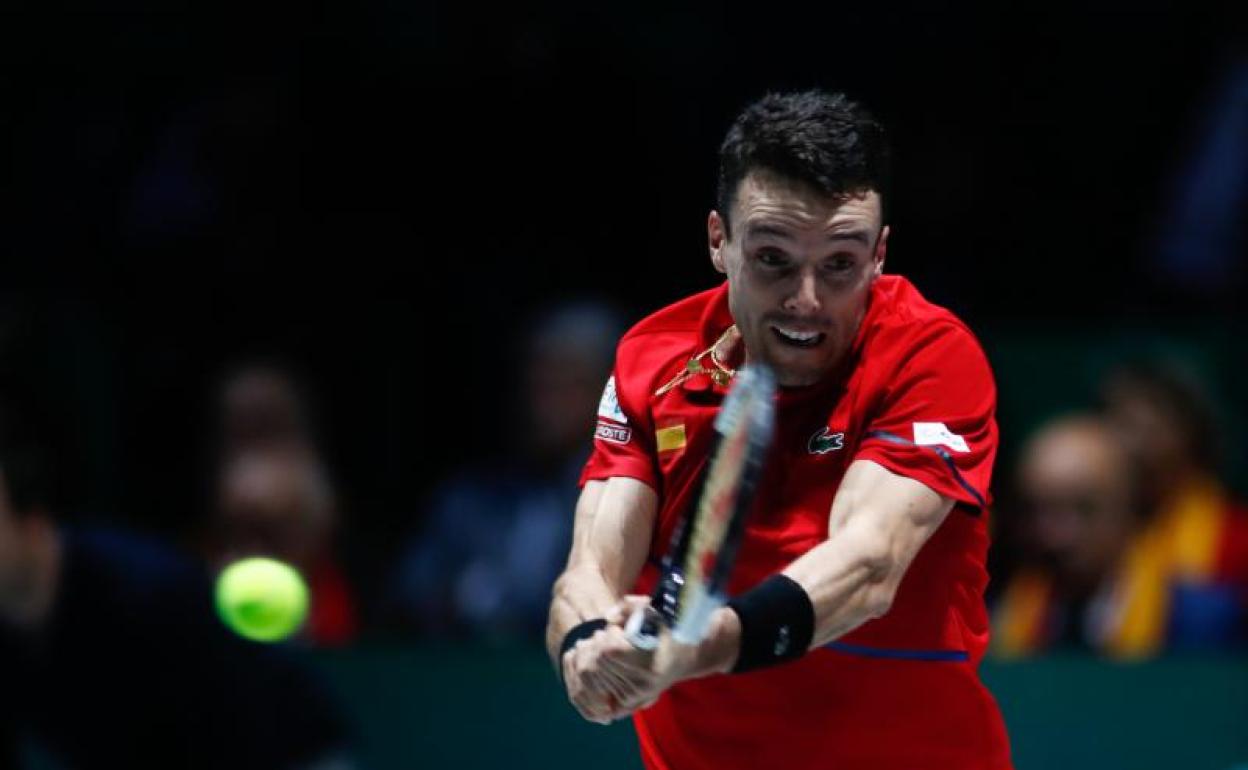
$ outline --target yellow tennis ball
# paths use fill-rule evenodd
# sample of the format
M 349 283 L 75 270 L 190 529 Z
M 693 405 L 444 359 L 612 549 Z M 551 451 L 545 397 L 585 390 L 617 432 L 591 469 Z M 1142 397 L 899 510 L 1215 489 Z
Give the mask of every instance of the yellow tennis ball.
M 215 594 L 217 611 L 224 624 L 243 637 L 260 642 L 276 642 L 287 638 L 297 630 L 306 618 L 308 606 L 308 589 L 298 571 L 288 564 L 271 558 L 252 557 L 237 561 L 227 566 L 218 577 Z

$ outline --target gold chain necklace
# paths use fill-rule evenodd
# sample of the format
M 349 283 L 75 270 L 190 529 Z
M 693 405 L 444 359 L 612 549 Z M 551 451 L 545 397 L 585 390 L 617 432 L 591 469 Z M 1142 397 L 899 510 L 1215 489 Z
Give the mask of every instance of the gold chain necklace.
M 736 370 L 725 365 L 719 358 L 717 354 L 717 349 L 736 329 L 735 324 L 727 328 L 713 345 L 689 359 L 685 365 L 684 369 L 671 380 L 656 390 L 654 396 L 661 396 L 696 375 L 705 374 L 709 376 L 715 384 L 721 387 L 726 387 L 735 375 Z M 702 364 L 702 359 L 709 357 L 714 368 L 708 368 Z

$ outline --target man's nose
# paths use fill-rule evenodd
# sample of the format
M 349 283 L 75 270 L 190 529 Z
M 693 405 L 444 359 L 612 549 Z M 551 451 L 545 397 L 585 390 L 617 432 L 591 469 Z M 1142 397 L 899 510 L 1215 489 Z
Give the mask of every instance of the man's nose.
M 804 315 L 816 313 L 820 310 L 817 281 L 813 270 L 802 271 L 798 277 L 796 286 L 784 303 L 785 310 L 792 313 Z

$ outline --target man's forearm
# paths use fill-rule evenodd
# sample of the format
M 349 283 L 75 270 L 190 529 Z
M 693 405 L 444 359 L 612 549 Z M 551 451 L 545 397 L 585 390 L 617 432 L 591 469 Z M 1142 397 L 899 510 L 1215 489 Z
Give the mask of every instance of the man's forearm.
M 828 539 L 790 564 L 782 572 L 801 586 L 813 605 L 815 622 L 810 648 L 819 647 L 888 612 L 903 576 L 920 549 L 946 518 L 953 505 L 952 499 L 943 497 L 921 483 L 896 474 L 870 461 L 855 461 L 848 470 L 837 493 L 830 517 Z
M 815 611 L 815 630 L 810 647 L 821 646 L 886 611 L 891 598 L 886 565 L 860 551 L 849 553 L 848 543 L 838 539 L 836 543 L 826 541 L 791 564 L 782 572 L 801 585 L 810 597 Z M 706 638 L 692 652 L 686 651 L 689 660 L 681 666 L 680 680 L 694 679 L 716 673 L 726 673 L 734 668 L 740 653 L 741 635 L 740 619 L 732 608 L 723 607 L 716 612 Z
M 891 604 L 897 581 L 895 577 L 897 566 L 887 551 L 871 544 L 854 542 L 850 532 L 822 543 L 790 564 L 783 572 L 805 590 L 814 609 L 815 625 L 810 647 L 819 647 L 853 630 L 864 623 L 887 612 Z
M 573 547 L 565 570 L 555 583 L 546 637 L 547 648 L 555 664 L 559 647 L 568 631 L 581 622 L 602 617 L 619 602 L 622 596 L 636 579 L 645 561 L 657 508 L 657 494 L 647 485 L 632 478 L 614 477 L 605 481 L 591 481 L 586 484 L 578 501 Z

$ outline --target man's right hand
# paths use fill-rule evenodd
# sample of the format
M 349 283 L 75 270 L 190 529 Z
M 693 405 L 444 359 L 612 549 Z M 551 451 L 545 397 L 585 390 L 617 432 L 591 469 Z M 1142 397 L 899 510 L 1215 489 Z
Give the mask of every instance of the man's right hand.
M 569 699 L 585 719 L 601 724 L 607 724 L 630 715 L 635 710 L 649 705 L 655 701 L 655 676 L 651 669 L 652 653 L 635 648 L 627 639 L 621 626 L 613 624 L 580 641 L 563 656 L 562 669 Z
M 614 704 L 618 703 L 619 696 L 612 677 L 601 669 L 601 646 L 596 641 L 605 631 L 599 630 L 593 636 L 580 640 L 564 654 L 560 662 L 562 676 L 569 700 L 584 719 L 604 725 L 611 724 Z

